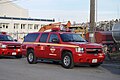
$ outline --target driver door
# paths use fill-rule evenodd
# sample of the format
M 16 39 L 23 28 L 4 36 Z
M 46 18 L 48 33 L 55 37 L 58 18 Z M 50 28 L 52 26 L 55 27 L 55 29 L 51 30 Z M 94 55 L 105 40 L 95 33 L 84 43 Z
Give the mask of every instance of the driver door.
M 60 48 L 59 43 L 60 45 L 59 40 L 59 38 L 57 34 L 53 33 L 51 33 L 48 41 L 48 45 L 46 47 L 48 53 L 45 54 L 47 54 L 47 58 L 52 59 L 60 59 Z

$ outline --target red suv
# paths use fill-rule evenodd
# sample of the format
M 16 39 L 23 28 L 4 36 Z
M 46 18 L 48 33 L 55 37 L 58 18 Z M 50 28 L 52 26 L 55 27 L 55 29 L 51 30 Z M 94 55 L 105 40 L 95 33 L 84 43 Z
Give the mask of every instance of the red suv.
M 17 42 L 15 42 L 11 36 L 4 34 L 0 34 L 0 56 L 15 56 L 17 58 L 21 58 L 22 56 L 21 48 L 21 44 Z
M 75 64 L 86 64 L 86 63 L 93 67 L 96 67 L 100 65 L 104 60 L 105 56 L 102 50 L 102 45 L 94 43 L 90 43 L 85 40 L 78 34 L 73 33 L 69 32 L 38 32 L 34 33 L 30 33 L 26 36 L 22 45 L 22 51 L 25 56 L 27 56 L 27 61 L 31 64 L 36 64 L 38 59 L 45 60 L 43 59 L 51 60 L 55 62 L 55 61 L 59 61 L 61 62 L 63 67 L 69 69 L 69 68 L 73 68 Z

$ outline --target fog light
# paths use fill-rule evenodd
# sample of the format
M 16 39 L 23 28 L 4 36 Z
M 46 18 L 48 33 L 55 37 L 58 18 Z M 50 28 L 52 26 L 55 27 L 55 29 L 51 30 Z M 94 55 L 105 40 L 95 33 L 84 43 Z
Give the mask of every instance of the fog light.
M 18 52 L 22 50 L 18 49 L 17 52 L 18 50 Z
M 82 54 L 78 54 L 78 56 L 82 56 Z

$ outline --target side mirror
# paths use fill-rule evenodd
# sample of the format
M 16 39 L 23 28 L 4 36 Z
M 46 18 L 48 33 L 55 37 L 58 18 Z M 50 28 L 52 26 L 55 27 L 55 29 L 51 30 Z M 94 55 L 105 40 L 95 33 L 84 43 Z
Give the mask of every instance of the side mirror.
M 55 38 L 53 38 L 52 41 L 54 43 L 59 43 L 59 40 Z
M 19 40 L 15 39 L 13 40 L 16 42 Z

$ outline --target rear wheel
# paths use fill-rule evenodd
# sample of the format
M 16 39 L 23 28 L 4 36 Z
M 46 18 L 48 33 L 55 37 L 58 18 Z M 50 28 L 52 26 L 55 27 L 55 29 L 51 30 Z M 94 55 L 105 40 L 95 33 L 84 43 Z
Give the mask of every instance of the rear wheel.
M 37 63 L 37 59 L 35 55 L 34 56 L 34 51 L 32 50 L 28 50 L 28 51 L 27 55 L 28 53 L 27 58 L 28 63 L 32 64 L 36 64 Z
M 65 52 L 64 54 L 63 52 L 62 59 L 62 66 L 67 69 L 70 69 L 74 67 L 74 64 L 72 54 L 69 52 Z

